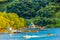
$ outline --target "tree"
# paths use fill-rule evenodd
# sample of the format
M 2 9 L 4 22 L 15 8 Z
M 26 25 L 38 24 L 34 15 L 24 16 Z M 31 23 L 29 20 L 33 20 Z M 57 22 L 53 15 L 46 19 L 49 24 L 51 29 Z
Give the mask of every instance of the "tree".
M 0 27 L 3 28 L 11 27 L 14 28 L 22 28 L 26 26 L 26 22 L 24 18 L 20 18 L 17 14 L 13 13 L 8 13 L 0 12 Z

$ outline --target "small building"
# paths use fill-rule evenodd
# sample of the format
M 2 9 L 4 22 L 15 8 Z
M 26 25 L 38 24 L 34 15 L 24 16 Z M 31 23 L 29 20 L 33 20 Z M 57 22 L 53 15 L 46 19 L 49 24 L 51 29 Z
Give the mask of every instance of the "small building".
M 34 24 L 35 23 L 30 22 L 32 23 L 27 27 L 30 28 L 36 28 Z

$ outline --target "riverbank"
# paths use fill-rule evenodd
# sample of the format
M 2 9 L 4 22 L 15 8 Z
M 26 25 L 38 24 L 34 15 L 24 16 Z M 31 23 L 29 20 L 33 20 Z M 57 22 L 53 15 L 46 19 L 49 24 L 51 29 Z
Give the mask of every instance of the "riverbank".
M 41 31 L 41 29 L 40 28 L 26 28 L 25 30 L 22 30 L 22 31 L 20 30 L 18 31 L 18 30 L 15 33 L 23 33 L 23 32 L 38 32 L 38 31 Z M 12 31 L 9 31 L 9 30 L 2 30 L 2 31 L 0 31 L 0 34 L 2 34 L 2 33 L 14 33 L 12 32 L 13 30 Z M 49 29 L 59 29 L 59 28 L 45 28 L 46 31 L 48 29 L 49 30 Z M 21 31 L 21 32 L 20 32 Z

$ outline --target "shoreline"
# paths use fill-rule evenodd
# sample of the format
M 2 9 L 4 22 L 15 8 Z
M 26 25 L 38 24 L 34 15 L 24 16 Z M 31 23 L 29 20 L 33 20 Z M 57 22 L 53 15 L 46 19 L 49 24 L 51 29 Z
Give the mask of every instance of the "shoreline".
M 0 32 L 0 34 L 10 34 L 10 31 L 7 30 L 7 31 Z M 47 28 L 44 30 L 53 29 L 60 29 L 58 28 Z M 24 32 L 19 32 L 22 33 Z M 13 31 L 13 33 L 14 33 L 14 32 Z

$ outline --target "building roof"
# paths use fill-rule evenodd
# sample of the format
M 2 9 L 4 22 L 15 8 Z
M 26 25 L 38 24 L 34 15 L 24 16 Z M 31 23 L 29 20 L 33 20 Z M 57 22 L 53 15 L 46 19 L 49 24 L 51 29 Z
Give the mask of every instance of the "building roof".
M 34 23 L 31 22 L 28 27 L 29 27 L 29 28 L 33 26 L 34 29 L 35 27 Z

